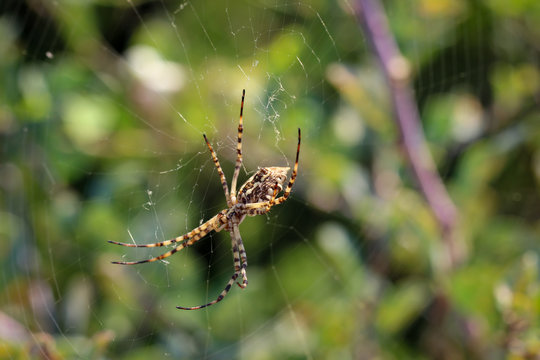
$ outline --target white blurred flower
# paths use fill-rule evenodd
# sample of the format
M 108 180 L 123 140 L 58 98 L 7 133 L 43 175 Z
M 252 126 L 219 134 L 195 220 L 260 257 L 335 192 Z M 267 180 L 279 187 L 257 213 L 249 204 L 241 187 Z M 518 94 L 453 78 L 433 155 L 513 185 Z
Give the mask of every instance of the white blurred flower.
M 179 64 L 169 61 L 163 59 L 156 49 L 148 46 L 134 46 L 127 51 L 127 60 L 135 76 L 148 88 L 159 93 L 171 93 L 176 92 L 183 88 L 186 82 L 185 69 Z

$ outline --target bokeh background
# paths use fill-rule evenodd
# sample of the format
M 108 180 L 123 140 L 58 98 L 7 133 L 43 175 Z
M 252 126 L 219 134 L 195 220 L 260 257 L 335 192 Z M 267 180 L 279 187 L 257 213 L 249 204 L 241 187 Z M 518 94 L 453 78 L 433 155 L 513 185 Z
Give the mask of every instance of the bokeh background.
M 0 359 L 143 359 L 152 358 L 209 359 L 401 359 L 408 358 L 469 359 L 534 358 L 540 351 L 540 280 L 539 276 L 540 204 L 540 1 L 422 0 L 384 2 L 391 30 L 411 67 L 413 85 L 429 148 L 459 215 L 454 239 L 460 250 L 460 262 L 450 267 L 440 230 L 403 154 L 386 84 L 368 41 L 353 13 L 354 1 L 301 1 L 2 0 L 0 12 Z M 249 286 L 244 290 L 235 287 L 223 302 L 198 312 L 176 310 L 175 305 L 194 306 L 215 299 L 234 270 L 227 232 L 216 233 L 162 262 L 129 267 L 110 264 L 115 260 L 145 259 L 160 252 L 114 246 L 106 240 L 143 243 L 161 241 L 187 232 L 226 207 L 219 179 L 201 135 L 206 133 L 217 151 L 229 181 L 234 167 L 237 123 L 242 88 L 246 88 L 243 182 L 260 166 L 293 166 L 298 126 L 303 134 L 299 175 L 290 199 L 264 216 L 247 219 L 240 228 L 247 249 Z

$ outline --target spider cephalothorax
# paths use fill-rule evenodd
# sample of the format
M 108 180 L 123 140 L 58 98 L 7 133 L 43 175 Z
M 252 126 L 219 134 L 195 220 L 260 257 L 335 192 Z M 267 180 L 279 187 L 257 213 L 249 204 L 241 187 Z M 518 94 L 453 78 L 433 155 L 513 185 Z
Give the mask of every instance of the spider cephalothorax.
M 134 244 L 109 241 L 111 243 L 129 247 L 157 247 L 166 246 L 176 243 L 180 243 L 171 250 L 161 255 L 146 260 L 126 262 L 112 262 L 116 264 L 131 265 L 157 261 L 165 258 L 187 247 L 192 245 L 212 231 L 218 232 L 224 229 L 230 233 L 231 237 L 235 271 L 226 286 L 216 299 L 206 304 L 193 307 L 185 307 L 177 306 L 178 309 L 191 310 L 200 309 L 214 304 L 222 300 L 227 294 L 236 280 L 241 288 L 245 288 L 248 283 L 246 271 L 247 265 L 247 259 L 245 249 L 239 231 L 239 224 L 248 216 L 253 216 L 267 213 L 272 207 L 286 201 L 290 194 L 297 175 L 301 136 L 300 128 L 298 131 L 298 140 L 295 164 L 289 181 L 282 196 L 277 198 L 277 194 L 283 190 L 283 185 L 287 178 L 289 167 L 262 167 L 242 185 L 236 194 L 236 186 L 242 160 L 243 109 L 245 92 L 243 90 L 238 129 L 237 154 L 236 162 L 231 185 L 231 191 L 229 191 L 226 179 L 216 154 L 208 140 L 203 133 L 204 138 L 218 172 L 226 198 L 228 208 L 223 210 L 206 222 L 188 233 L 170 240 L 149 244 Z M 237 280 L 239 276 L 243 281 Z

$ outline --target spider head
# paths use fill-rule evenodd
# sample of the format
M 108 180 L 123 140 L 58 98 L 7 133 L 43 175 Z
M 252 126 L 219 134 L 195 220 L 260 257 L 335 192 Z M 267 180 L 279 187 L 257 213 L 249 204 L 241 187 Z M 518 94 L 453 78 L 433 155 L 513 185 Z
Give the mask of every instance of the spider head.
M 287 178 L 289 167 L 262 167 L 250 178 L 242 186 L 238 192 L 237 198 L 239 203 L 251 203 L 262 202 L 270 200 L 274 192 L 274 188 L 277 186 L 279 193 L 283 188 L 283 184 Z

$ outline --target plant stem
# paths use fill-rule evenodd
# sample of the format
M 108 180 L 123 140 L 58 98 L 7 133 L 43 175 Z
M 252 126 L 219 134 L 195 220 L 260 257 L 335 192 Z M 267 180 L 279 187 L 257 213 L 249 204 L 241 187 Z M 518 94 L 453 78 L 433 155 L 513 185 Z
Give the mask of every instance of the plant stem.
M 378 0 L 357 0 L 355 13 L 375 51 L 381 65 L 384 75 L 388 82 L 391 99 L 395 113 L 395 119 L 400 131 L 402 144 L 413 172 L 416 177 L 420 188 L 441 228 L 442 236 L 448 252 L 448 258 L 451 268 L 461 261 L 464 254 L 459 249 L 456 236 L 457 210 L 447 192 L 443 182 L 438 173 L 434 162 L 427 146 L 413 92 L 409 84 L 410 68 L 408 61 L 402 56 L 390 31 L 383 7 Z

